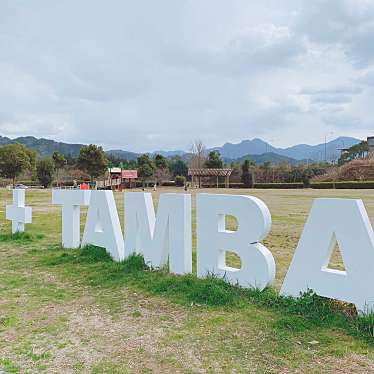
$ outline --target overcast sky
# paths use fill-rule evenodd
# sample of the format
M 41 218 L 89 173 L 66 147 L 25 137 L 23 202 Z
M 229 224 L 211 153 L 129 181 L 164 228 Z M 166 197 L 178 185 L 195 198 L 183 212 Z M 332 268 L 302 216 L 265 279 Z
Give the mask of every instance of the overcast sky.
M 96 1 L 92 0 L 34 1 L 0 0 L 0 135 L 12 137 L 30 135 L 70 142 L 97 143 L 109 148 L 120 148 L 133 151 L 149 151 L 159 149 L 189 149 L 192 139 L 201 138 L 208 147 L 255 137 L 260 137 L 277 146 L 286 146 L 301 142 L 313 144 L 342 135 L 365 137 L 374 131 L 374 0 L 281 0 L 224 0 L 185 1 L 141 0 Z

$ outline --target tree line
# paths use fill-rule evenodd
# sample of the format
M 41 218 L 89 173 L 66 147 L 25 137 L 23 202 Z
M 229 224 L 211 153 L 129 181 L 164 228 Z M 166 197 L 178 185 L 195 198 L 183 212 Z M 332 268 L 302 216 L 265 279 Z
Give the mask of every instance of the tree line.
M 137 169 L 139 178 L 144 181 L 151 179 L 161 182 L 167 179 L 179 177 L 186 178 L 188 173 L 188 167 L 186 162 L 179 157 L 168 159 L 159 154 L 151 157 L 147 154 L 140 155 L 136 160 L 129 160 L 119 159 L 112 156 L 107 157 L 102 147 L 92 144 L 81 147 L 78 158 L 74 158 L 55 152 L 49 157 L 41 157 L 34 151 L 19 143 L 5 145 L 0 147 L 0 177 L 11 180 L 13 185 L 16 186 L 16 180 L 23 174 L 28 172 L 34 176 L 43 187 L 50 187 L 55 180 L 57 186 L 60 182 L 60 175 L 61 171 L 67 168 L 71 170 L 79 170 L 87 174 L 91 182 L 99 178 L 104 177 L 108 169 L 112 167 L 120 167 L 123 169 Z
M 58 152 L 54 152 L 51 157 L 41 157 L 34 151 L 21 144 L 18 143 L 14 144 L 8 144 L 0 147 L 0 177 L 10 179 L 14 188 L 17 178 L 24 173 L 28 172 L 35 176 L 36 178 L 43 187 L 49 187 L 55 179 L 59 185 L 60 174 L 61 170 L 65 169 L 68 163 L 72 163 L 71 158 L 67 159 L 64 155 Z M 90 144 L 81 148 L 80 153 L 77 159 L 72 162 L 75 167 L 88 173 L 91 180 L 105 174 L 108 165 L 108 161 L 102 147 Z
M 26 172 L 32 174 L 43 187 L 50 187 L 54 181 L 56 185 L 60 185 L 62 171 L 68 171 L 72 174 L 78 170 L 86 174 L 91 182 L 106 175 L 108 168 L 117 167 L 124 169 L 137 169 L 139 178 L 144 184 L 148 182 L 162 184 L 168 181 L 174 181 L 176 185 L 185 185 L 188 178 L 188 168 L 229 168 L 233 169 L 230 181 L 236 183 L 243 183 L 245 187 L 252 187 L 255 182 L 264 183 L 277 182 L 303 182 L 307 184 L 312 177 L 323 174 L 329 168 L 328 164 L 319 163 L 306 165 L 291 165 L 284 163 L 273 165 L 269 161 L 257 166 L 253 160 L 247 159 L 242 162 L 225 162 L 217 150 L 207 152 L 202 142 L 194 141 L 189 154 L 184 157 L 176 156 L 167 158 L 160 154 L 153 155 L 143 154 L 139 156 L 134 160 L 128 160 L 119 158 L 114 155 L 106 155 L 102 147 L 92 144 L 82 147 L 79 154 L 76 158 L 56 152 L 52 156 L 42 157 L 21 144 L 8 144 L 0 147 L 0 176 L 7 179 L 11 179 L 14 187 L 18 177 Z

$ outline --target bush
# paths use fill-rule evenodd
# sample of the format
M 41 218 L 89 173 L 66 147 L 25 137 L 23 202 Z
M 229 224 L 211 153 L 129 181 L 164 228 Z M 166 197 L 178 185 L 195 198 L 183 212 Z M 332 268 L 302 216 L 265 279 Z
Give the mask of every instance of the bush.
M 186 179 L 184 176 L 176 176 L 175 179 L 175 186 L 182 187 L 185 185 Z
M 305 188 L 306 188 L 310 187 L 311 179 L 311 178 L 310 174 L 309 174 L 305 172 L 304 173 L 302 179 L 303 184 Z
M 173 181 L 163 181 L 161 185 L 164 186 L 171 187 L 176 186 L 176 183 Z
M 229 187 L 231 188 L 235 188 L 239 189 L 240 188 L 244 188 L 244 183 L 236 182 L 234 183 L 230 183 Z
M 314 182 L 310 184 L 310 187 L 314 189 L 331 189 L 335 188 L 333 182 Z

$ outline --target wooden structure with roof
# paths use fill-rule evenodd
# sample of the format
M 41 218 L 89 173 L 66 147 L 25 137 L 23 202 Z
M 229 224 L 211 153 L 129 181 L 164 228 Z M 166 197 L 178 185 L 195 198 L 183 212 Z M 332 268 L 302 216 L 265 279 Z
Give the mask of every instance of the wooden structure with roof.
M 196 177 L 198 180 L 198 186 L 201 187 L 201 178 L 212 177 L 216 177 L 216 179 L 217 189 L 219 186 L 219 177 L 224 177 L 225 183 L 225 188 L 229 188 L 229 179 L 233 169 L 225 168 L 189 168 L 188 171 L 188 175 L 191 176 L 192 181 L 192 185 L 194 188 Z
M 122 190 L 124 188 L 131 188 L 136 186 L 136 181 L 138 177 L 138 173 L 137 170 L 125 170 L 121 168 L 117 167 L 108 168 L 107 179 L 100 181 L 96 181 L 96 189 L 118 189 Z

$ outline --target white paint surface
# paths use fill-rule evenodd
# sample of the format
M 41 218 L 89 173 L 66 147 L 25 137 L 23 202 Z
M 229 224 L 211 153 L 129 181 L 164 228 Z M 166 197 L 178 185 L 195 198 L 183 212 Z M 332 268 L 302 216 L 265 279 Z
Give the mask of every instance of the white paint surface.
M 79 247 L 79 206 L 89 204 L 82 245 L 91 244 L 105 248 L 115 261 L 120 261 L 134 253 L 142 254 L 147 264 L 155 268 L 169 264 L 170 271 L 179 274 L 191 273 L 192 267 L 191 194 L 161 194 L 156 216 L 150 192 L 125 193 L 125 243 L 112 191 L 84 191 L 54 190 L 52 196 L 52 203 L 62 205 L 62 241 L 64 247 Z M 322 296 L 353 303 L 360 312 L 374 311 L 374 270 L 374 232 L 362 201 L 353 199 L 316 199 L 314 203 L 281 290 L 281 294 L 298 297 L 301 293 L 310 289 Z M 246 287 L 255 287 L 262 290 L 275 279 L 275 261 L 269 250 L 260 243 L 269 233 L 271 226 L 270 212 L 262 201 L 254 197 L 238 195 L 208 194 L 197 194 L 197 276 L 202 277 L 212 274 L 222 277 L 228 282 Z M 6 218 L 12 221 L 12 232 L 23 231 L 25 223 L 31 223 L 31 207 L 25 207 L 25 190 L 17 189 L 13 191 L 13 205 L 6 205 Z M 337 242 L 346 271 L 342 271 L 329 268 L 331 253 Z M 225 251 L 235 252 L 241 259 L 241 269 L 226 266 Z M 235 216 L 238 224 L 237 231 L 226 230 L 225 215 Z
M 89 204 L 91 191 L 87 190 L 52 190 L 52 204 L 61 205 L 62 207 L 62 246 L 66 248 L 78 248 L 80 245 L 80 206 L 88 206 Z
M 124 242 L 120 223 L 114 198 L 112 191 L 91 191 L 91 195 L 82 242 L 82 246 L 89 244 L 105 248 L 107 251 L 115 261 L 120 261 L 124 260 Z
M 204 278 L 211 273 L 225 278 L 228 282 L 246 287 L 252 287 L 262 289 L 271 284 L 275 276 L 275 263 L 271 252 L 259 242 L 267 236 L 271 227 L 271 215 L 265 204 L 260 200 L 254 197 L 239 195 L 209 194 L 197 194 L 197 275 Z M 241 269 L 233 268 L 226 265 L 225 256 L 227 250 L 235 253 L 241 258 Z M 237 231 L 230 231 L 225 229 L 225 215 L 231 215 L 235 217 L 238 223 Z
M 192 271 L 191 218 L 191 195 L 170 193 L 160 195 L 156 217 L 151 194 L 139 192 L 130 192 L 125 194 L 125 249 L 126 257 L 134 253 L 143 254 L 146 264 L 157 269 L 167 264 L 169 259 L 170 272 L 181 274 L 189 273 Z
M 27 223 L 32 223 L 32 207 L 25 207 L 25 189 L 13 189 L 13 201 L 12 205 L 6 205 L 6 219 L 12 221 L 12 233 L 20 232 L 24 232 L 25 227 L 23 226 Z
M 311 289 L 319 295 L 348 302 L 354 303 L 359 311 L 363 312 L 374 309 L 374 233 L 364 206 L 361 200 L 349 199 L 324 199 L 315 200 L 281 290 L 281 294 L 298 297 L 300 293 Z M 337 240 L 342 258 L 344 263 L 345 271 L 341 271 L 328 268 L 329 258 Z

